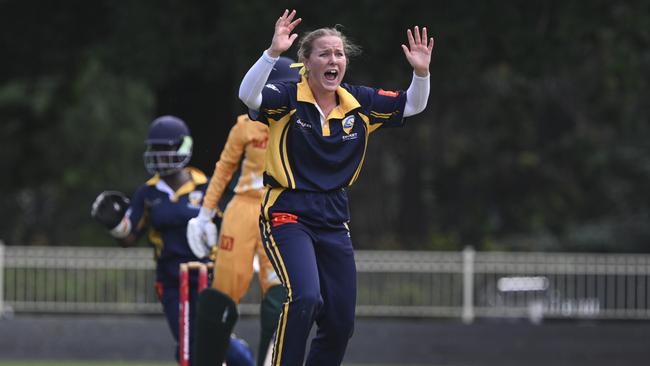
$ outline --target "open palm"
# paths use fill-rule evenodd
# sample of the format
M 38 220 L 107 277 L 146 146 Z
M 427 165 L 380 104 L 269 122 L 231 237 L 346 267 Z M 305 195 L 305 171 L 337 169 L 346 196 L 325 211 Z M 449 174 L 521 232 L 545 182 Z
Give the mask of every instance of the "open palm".
M 424 76 L 428 75 L 429 66 L 431 59 L 432 50 L 434 45 L 434 41 L 433 37 L 429 38 L 428 39 L 426 27 L 423 28 L 421 34 L 418 26 L 415 26 L 411 32 L 410 28 L 407 32 L 408 47 L 402 43 L 402 48 L 408 61 L 418 76 Z
M 282 16 L 279 17 L 275 25 L 275 30 L 269 52 L 272 57 L 277 57 L 290 48 L 295 40 L 298 36 L 297 34 L 292 32 L 295 28 L 302 20 L 301 18 L 294 19 L 296 12 L 295 10 L 289 11 L 286 9 Z

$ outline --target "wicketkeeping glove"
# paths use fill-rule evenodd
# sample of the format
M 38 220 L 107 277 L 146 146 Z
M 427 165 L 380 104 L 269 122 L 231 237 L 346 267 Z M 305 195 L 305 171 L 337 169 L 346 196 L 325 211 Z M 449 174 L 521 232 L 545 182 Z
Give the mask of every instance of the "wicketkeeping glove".
M 91 217 L 111 231 L 111 235 L 120 238 L 127 236 L 129 231 L 128 219 L 125 219 L 125 214 L 129 207 L 130 202 L 128 197 L 124 193 L 117 191 L 104 191 L 98 195 L 92 205 L 91 212 Z
M 98 195 L 92 205 L 91 213 L 91 217 L 103 225 L 108 229 L 112 229 L 120 223 L 126 212 L 130 203 L 129 199 L 124 193 L 116 191 L 104 191 Z
M 201 208 L 198 216 L 189 220 L 188 222 L 186 235 L 189 247 L 197 258 L 204 258 L 210 253 L 210 249 L 217 244 L 217 228 L 212 219 L 215 214 L 215 210 L 202 207 Z

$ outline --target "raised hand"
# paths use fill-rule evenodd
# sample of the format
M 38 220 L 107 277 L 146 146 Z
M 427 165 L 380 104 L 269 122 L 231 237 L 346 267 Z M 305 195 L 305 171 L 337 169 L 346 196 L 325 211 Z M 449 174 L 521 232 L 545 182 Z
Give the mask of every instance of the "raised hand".
M 418 26 L 415 26 L 411 32 L 410 28 L 407 32 L 408 47 L 402 43 L 402 48 L 407 59 L 413 68 L 416 75 L 423 77 L 427 76 L 429 72 L 429 66 L 431 59 L 432 50 L 434 45 L 434 41 L 433 37 L 429 38 L 428 39 L 426 27 L 423 28 L 421 34 Z
M 279 57 L 284 52 L 290 48 L 295 40 L 299 35 L 295 33 L 291 34 L 295 28 L 302 20 L 301 18 L 294 19 L 296 12 L 295 10 L 290 11 L 285 10 L 282 16 L 279 17 L 275 25 L 275 30 L 271 45 L 267 52 L 272 57 Z

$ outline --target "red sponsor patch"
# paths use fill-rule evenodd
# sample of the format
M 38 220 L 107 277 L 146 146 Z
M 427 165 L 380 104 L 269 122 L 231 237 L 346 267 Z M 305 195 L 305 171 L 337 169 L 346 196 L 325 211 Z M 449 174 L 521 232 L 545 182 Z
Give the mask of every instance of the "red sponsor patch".
M 272 227 L 275 227 L 290 223 L 297 223 L 298 217 L 298 216 L 293 214 L 287 213 L 276 212 L 271 214 L 272 219 L 271 220 Z
M 262 149 L 266 149 L 268 144 L 268 137 L 264 137 L 263 139 L 256 139 L 252 141 L 252 143 L 253 147 Z
M 234 238 L 229 236 L 222 235 L 221 238 L 220 245 L 219 247 L 221 250 L 232 251 L 234 247 Z
M 384 96 L 391 97 L 395 97 L 399 96 L 399 92 L 397 91 L 389 91 L 381 89 L 379 89 L 378 94 Z

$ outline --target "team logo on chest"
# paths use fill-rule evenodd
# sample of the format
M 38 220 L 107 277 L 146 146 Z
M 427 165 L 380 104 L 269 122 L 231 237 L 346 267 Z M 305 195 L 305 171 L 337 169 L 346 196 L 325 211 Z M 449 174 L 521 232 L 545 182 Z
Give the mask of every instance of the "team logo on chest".
M 191 207 L 195 208 L 200 207 L 202 198 L 203 196 L 203 192 L 201 191 L 193 191 L 189 193 L 188 198 L 188 206 Z
M 354 115 L 352 115 L 345 117 L 342 121 L 342 127 L 344 131 L 346 134 L 350 134 L 350 133 L 354 126 L 355 119 Z

